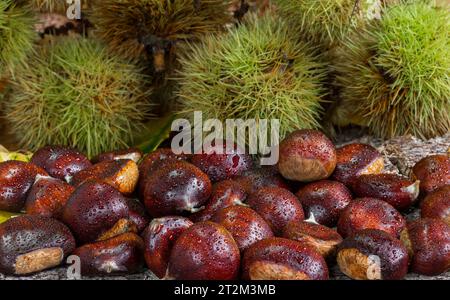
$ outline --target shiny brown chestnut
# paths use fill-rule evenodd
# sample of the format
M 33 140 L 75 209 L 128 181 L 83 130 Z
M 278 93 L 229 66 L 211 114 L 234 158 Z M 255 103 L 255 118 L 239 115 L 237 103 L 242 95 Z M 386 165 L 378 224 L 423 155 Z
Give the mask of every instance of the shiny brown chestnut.
M 89 181 L 79 186 L 72 194 L 63 210 L 62 217 L 62 221 L 71 229 L 78 241 L 85 243 L 94 241 L 100 238 L 111 237 L 111 229 L 117 226 L 115 229 L 124 229 L 123 226 L 128 226 L 123 220 L 127 220 L 129 216 L 129 210 L 126 198 L 118 191 L 108 184 L 103 182 Z
M 261 189 L 257 192 L 252 194 L 248 197 L 247 204 L 259 214 L 269 224 L 275 235 L 279 235 L 287 224 L 292 221 L 302 221 L 304 218 L 304 214 L 302 206 L 296 196 L 287 190 L 282 188 L 274 187 Z
M 415 181 L 415 182 L 396 174 L 370 174 L 358 176 L 354 179 L 351 185 L 353 193 L 358 197 L 371 197 L 383 200 L 390 204 L 395 208 L 399 210 L 405 210 L 412 206 L 418 198 L 419 194 L 419 181 Z
M 384 168 L 384 161 L 382 156 L 378 151 L 378 150 L 371 146 L 366 144 L 356 143 L 352 143 L 336 149 L 337 159 L 337 163 L 332 178 L 348 186 L 349 186 L 352 180 L 358 176 L 366 174 L 378 174 L 382 172 Z
M 61 218 L 62 210 L 75 188 L 66 182 L 59 179 L 46 176 L 37 175 L 35 182 L 29 191 L 25 205 L 25 210 L 27 214 L 34 215 L 39 215 L 48 217 Z
M 160 148 L 145 155 L 138 165 L 139 173 L 139 184 L 138 182 L 139 197 L 142 199 L 144 196 L 144 192 L 145 182 L 154 168 L 159 168 L 159 166 L 162 162 L 174 160 L 187 160 L 188 156 L 184 154 L 179 154 L 181 155 L 174 154 L 170 148 Z
M 412 259 L 411 264 L 411 269 L 413 272 L 430 276 L 438 275 L 443 273 L 450 269 L 450 226 L 441 220 L 437 219 L 421 219 L 410 222 L 401 234 L 401 240 L 407 248 Z
M 138 183 L 139 173 L 137 164 L 131 160 L 107 160 L 98 163 L 75 174 L 72 179 L 71 184 L 75 186 L 78 186 L 87 181 L 96 180 L 106 182 L 124 194 L 130 194 L 134 191 L 137 184 Z
M 142 151 L 136 148 L 127 148 L 129 149 L 125 149 L 107 152 L 99 154 L 96 158 L 92 159 L 94 160 L 92 161 L 96 163 L 109 160 L 131 160 L 137 163 L 140 161 L 143 155 Z
M 138 232 L 141 232 L 146 228 L 150 221 L 150 218 L 147 213 L 144 206 L 138 199 L 130 198 L 126 198 L 127 203 L 128 205 L 128 209 L 129 215 L 128 219 L 135 224 Z
M 70 231 L 65 225 L 54 219 L 40 216 L 33 216 L 23 215 L 11 219 L 1 224 L 0 225 L 0 272 L 5 274 L 16 275 L 25 275 L 37 272 L 58 266 L 63 262 L 63 259 L 75 249 L 75 240 Z
M 47 171 L 50 176 L 70 183 L 73 175 L 84 169 L 89 168 L 92 164 L 85 155 L 72 148 L 56 146 L 46 146 L 36 151 L 29 162 L 33 163 Z
M 326 280 L 329 278 L 328 267 L 323 257 L 314 249 L 296 241 L 283 238 L 269 238 L 257 242 L 247 249 L 244 253 L 242 265 L 242 278 L 245 280 Z
M 417 162 L 412 169 L 412 176 L 413 180 L 420 180 L 420 191 L 423 196 L 437 189 L 446 185 L 450 185 L 450 154 L 443 154 L 441 155 L 434 155 L 426 157 Z
M 441 219 L 445 222 L 450 226 L 450 185 L 447 185 L 436 190 L 427 195 L 421 204 L 421 218 L 432 218 Z
M 210 196 L 212 187 L 208 176 L 195 166 L 185 161 L 168 161 L 152 172 L 146 180 L 144 191 L 144 204 L 149 214 L 154 217 L 158 217 L 170 215 L 176 215 L 189 212 L 192 213 L 197 212 L 206 203 Z
M 273 166 L 264 166 L 246 171 L 241 175 L 232 179 L 239 184 L 244 190 L 248 194 L 254 193 L 260 189 L 266 187 L 278 187 L 282 188 L 289 189 L 289 187 L 286 181 L 279 173 L 277 168 Z
M 280 143 L 279 150 L 279 160 L 278 165 L 279 171 L 284 178 L 291 180 L 305 182 L 309 182 L 328 178 L 334 171 L 336 164 L 336 149 L 332 142 L 320 131 L 307 129 L 294 131 L 290 134 Z
M 183 232 L 176 241 L 171 252 L 168 269 L 168 275 L 165 277 L 169 279 L 188 280 L 230 280 L 237 279 L 239 274 L 240 260 L 240 256 L 239 249 L 231 234 L 221 225 L 208 221 L 194 224 Z
M 130 274 L 138 272 L 143 268 L 144 264 L 143 254 L 144 250 L 144 245 L 142 239 L 137 235 L 133 233 L 125 233 L 106 240 L 100 241 L 84 245 L 76 249 L 73 253 L 73 255 L 79 256 L 81 265 L 80 270 L 82 275 L 90 276 L 97 275 L 111 275 Z
M 210 199 L 207 203 L 204 209 L 191 215 L 190 219 L 196 222 L 206 221 L 210 220 L 213 215 L 217 212 L 224 208 L 231 206 L 238 205 L 243 205 L 247 195 L 241 186 L 237 182 L 230 180 L 225 180 L 215 183 L 213 186 L 212 193 Z
M 349 189 L 343 184 L 337 181 L 325 180 L 310 183 L 302 187 L 296 194 L 305 211 L 306 215 L 313 215 L 317 223 L 330 227 L 334 227 L 336 224 L 341 213 L 352 200 L 352 195 Z
M 258 241 L 268 238 L 273 237 L 273 233 L 270 227 L 263 218 L 250 208 L 242 206 L 232 206 L 221 210 L 212 217 L 211 221 L 222 225 L 231 233 L 238 246 L 240 251 L 242 252 Z
M 284 229 L 282 235 L 285 238 L 298 241 L 305 245 L 309 246 L 317 250 L 320 254 L 326 258 L 333 256 L 337 247 L 343 240 L 341 236 L 334 230 L 325 226 L 318 224 L 305 221 L 303 222 L 290 222 Z
M 235 176 L 241 175 L 244 172 L 252 168 L 253 164 L 251 156 L 245 153 L 244 149 L 240 149 L 237 145 L 225 140 L 212 144 L 214 145 L 204 145 L 202 154 L 194 154 L 191 158 L 191 162 L 207 174 L 211 181 L 215 182 L 230 179 Z
M 48 174 L 41 168 L 33 164 L 13 160 L 0 163 L 0 210 L 12 212 L 20 212 L 24 205 L 28 194 L 35 181 L 36 176 L 40 175 L 44 176 Z
M 353 235 L 347 238 L 338 246 L 337 255 L 337 262 L 340 269 L 344 274 L 353 279 L 362 280 L 399 280 L 404 278 L 408 270 L 408 264 L 409 258 L 407 250 L 402 243 L 391 235 L 383 231 L 374 229 L 365 229 L 357 232 Z
M 338 221 L 337 228 L 338 231 L 344 238 L 349 236 L 360 230 L 367 229 L 376 229 L 384 231 L 396 237 L 398 237 L 400 233 L 406 225 L 405 219 L 403 217 L 395 208 L 386 202 L 375 198 L 359 198 L 352 201 L 343 211 Z
M 169 216 L 160 218 L 153 219 L 143 233 L 143 235 L 145 250 L 144 255 L 147 266 L 154 274 L 160 278 L 163 278 L 166 274 L 172 248 L 175 242 L 182 233 L 188 228 L 194 224 L 193 222 L 186 218 L 177 216 Z

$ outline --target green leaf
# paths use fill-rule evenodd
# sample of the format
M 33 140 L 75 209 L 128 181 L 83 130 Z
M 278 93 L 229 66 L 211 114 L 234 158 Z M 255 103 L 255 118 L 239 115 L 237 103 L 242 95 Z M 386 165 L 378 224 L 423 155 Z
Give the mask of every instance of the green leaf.
M 17 213 L 13 213 L 4 211 L 0 211 L 0 224 L 3 223 L 12 218 L 20 215 L 22 214 Z
M 151 152 L 157 149 L 163 141 L 169 138 L 171 130 L 171 126 L 172 122 L 175 118 L 175 114 L 171 114 L 157 119 L 153 119 L 145 124 L 145 128 L 143 131 L 143 133 L 136 138 L 137 142 L 135 146 L 145 153 Z

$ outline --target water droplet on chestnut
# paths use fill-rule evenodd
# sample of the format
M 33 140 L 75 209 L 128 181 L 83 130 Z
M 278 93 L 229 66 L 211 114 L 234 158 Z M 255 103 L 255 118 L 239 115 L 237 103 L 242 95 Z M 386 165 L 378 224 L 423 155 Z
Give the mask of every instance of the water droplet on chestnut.
M 437 189 L 446 185 L 450 185 L 450 156 L 444 154 L 442 155 L 432 155 L 424 158 L 415 164 L 412 170 L 412 176 L 414 180 L 420 180 L 420 190 L 423 195 L 425 195 Z
M 296 194 L 302 205 L 307 215 L 313 214 L 316 221 L 320 224 L 331 227 L 335 226 L 341 213 L 352 200 L 352 194 L 345 185 L 337 181 L 325 180 L 321 180 L 321 181 L 310 183 L 302 187 Z
M 333 144 L 322 132 L 315 130 L 304 129 L 295 131 L 290 134 L 280 143 L 278 168 L 283 177 L 290 180 L 305 182 L 309 182 L 328 178 L 334 171 L 336 164 L 336 150 Z
M 237 279 L 239 274 L 240 260 L 240 256 L 239 249 L 231 234 L 221 225 L 207 221 L 194 224 L 183 232 L 176 241 L 171 251 L 167 278 L 182 280 L 230 280 Z
M 428 194 L 424 199 L 421 204 L 421 214 L 422 218 L 432 218 L 441 219 L 445 222 L 450 226 L 450 185 L 448 185 L 435 190 Z
M 406 225 L 405 219 L 403 217 L 396 209 L 386 202 L 375 198 L 359 198 L 353 200 L 342 212 L 338 221 L 337 228 L 338 232 L 344 237 L 349 236 L 360 230 L 367 229 L 376 229 L 384 231 L 396 237 L 398 237 L 401 231 Z

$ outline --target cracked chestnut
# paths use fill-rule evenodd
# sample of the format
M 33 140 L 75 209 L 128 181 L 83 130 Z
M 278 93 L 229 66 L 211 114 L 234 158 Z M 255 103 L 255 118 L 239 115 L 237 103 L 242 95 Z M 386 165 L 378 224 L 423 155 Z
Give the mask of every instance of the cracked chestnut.
M 296 194 L 305 211 L 306 215 L 310 216 L 312 214 L 317 223 L 330 227 L 334 227 L 336 224 L 341 213 L 352 200 L 352 195 L 349 189 L 343 184 L 337 181 L 325 180 L 310 183 L 302 187 Z
M 36 151 L 31 158 L 30 162 L 33 163 L 47 171 L 50 176 L 71 183 L 72 176 L 80 171 L 90 167 L 92 164 L 85 155 L 72 148 L 56 146 L 46 146 Z
M 296 196 L 286 189 L 276 187 L 260 189 L 258 192 L 252 194 L 248 197 L 247 204 L 259 214 L 270 226 L 275 235 L 279 235 L 287 224 L 292 221 L 303 221 L 304 217 L 304 214 L 302 206 Z
M 169 262 L 167 278 L 181 280 L 232 280 L 238 278 L 240 265 L 240 254 L 239 249 L 231 234 L 221 225 L 208 221 L 194 224 L 183 232 L 176 241 L 172 249 Z
M 146 179 L 143 198 L 145 206 L 149 214 L 153 217 L 158 217 L 172 215 L 178 215 L 184 213 L 193 213 L 199 211 L 208 200 L 211 194 L 212 187 L 211 182 L 207 175 L 195 166 L 185 161 L 168 161 L 152 172 Z
M 144 245 L 142 239 L 137 235 L 133 233 L 125 233 L 109 239 L 84 245 L 74 250 L 73 255 L 79 256 L 81 265 L 80 268 L 82 275 L 90 276 L 99 275 L 111 275 L 130 274 L 138 272 L 143 268 L 144 264 L 143 254 L 144 250 Z
M 63 263 L 63 259 L 75 249 L 75 240 L 70 231 L 65 225 L 55 219 L 39 216 L 33 216 L 23 215 L 11 219 L 1 224 L 0 225 L 0 272 L 5 274 L 16 275 L 26 275 L 55 267 Z
M 106 160 L 98 163 L 75 174 L 72 179 L 71 184 L 75 186 L 78 186 L 85 182 L 93 180 L 102 181 L 109 184 L 125 195 L 130 194 L 134 191 L 137 184 L 138 183 L 139 173 L 137 164 L 131 160 L 125 160 Z
M 398 210 L 406 210 L 414 204 L 418 198 L 419 194 L 419 181 L 412 181 L 402 176 L 395 174 L 370 174 L 368 175 L 362 175 L 354 179 L 351 185 L 353 193 L 358 197 L 371 197 L 386 201 Z
M 450 226 L 441 220 L 437 219 L 421 219 L 410 222 L 401 234 L 401 240 L 407 248 L 412 259 L 411 264 L 411 269 L 413 272 L 430 276 L 438 275 L 443 273 L 450 269 Z
M 214 215 L 211 221 L 222 225 L 231 233 L 238 246 L 240 251 L 242 252 L 258 241 L 268 238 L 273 237 L 273 233 L 270 227 L 263 218 L 250 208 L 242 206 L 232 206 L 221 210 Z
M 162 278 L 166 275 L 171 251 L 175 242 L 182 233 L 188 228 L 193 225 L 193 222 L 186 218 L 177 216 L 169 216 L 160 218 L 153 219 L 143 233 L 143 236 L 145 248 L 145 260 L 148 267 L 154 274 L 160 278 Z
M 347 238 L 338 246 L 337 255 L 337 261 L 339 268 L 344 274 L 353 279 L 364 280 L 401 280 L 407 275 L 409 258 L 407 250 L 402 243 L 391 235 L 383 231 L 374 229 L 367 229 L 359 231 Z
M 279 150 L 279 156 L 278 167 L 279 171 L 284 178 L 291 180 L 303 182 L 310 182 L 328 178 L 334 171 L 336 164 L 336 149 L 332 142 L 320 131 L 307 129 L 294 131 L 290 134 L 280 143 Z
M 259 241 L 254 244 L 244 252 L 242 267 L 242 278 L 245 280 L 327 280 L 329 276 L 327 264 L 321 254 L 314 249 L 296 241 L 283 238 L 278 238 L 274 237 Z
M 210 220 L 213 215 L 217 212 L 224 208 L 231 206 L 238 205 L 243 205 L 247 195 L 240 185 L 236 182 L 231 180 L 225 180 L 215 183 L 213 186 L 212 193 L 210 199 L 207 203 L 204 209 L 198 212 L 191 215 L 190 219 L 196 221 L 194 222 L 206 221 Z
M 352 180 L 358 176 L 366 174 L 378 174 L 382 172 L 384 168 L 384 161 L 382 156 L 378 151 L 378 150 L 371 146 L 366 144 L 354 143 L 341 147 L 336 150 L 337 158 L 337 163 L 332 178 L 348 186 L 351 184 Z
M 340 216 L 337 226 L 338 232 L 345 238 L 360 230 L 367 229 L 376 229 L 384 231 L 396 237 L 398 237 L 400 233 L 406 225 L 405 219 L 403 217 L 395 208 L 386 202 L 375 198 L 359 198 L 352 201 L 344 210 Z
M 33 164 L 13 160 L 0 163 L 0 210 L 11 212 L 20 212 L 24 205 L 28 194 L 35 181 L 36 176 L 40 175 L 44 176 L 48 174 L 41 168 Z

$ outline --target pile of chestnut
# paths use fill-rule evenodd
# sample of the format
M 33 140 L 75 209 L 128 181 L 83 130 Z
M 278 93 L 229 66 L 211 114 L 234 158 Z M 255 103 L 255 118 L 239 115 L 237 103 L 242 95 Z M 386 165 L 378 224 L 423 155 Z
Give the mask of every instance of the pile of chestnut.
M 427 275 L 438 275 L 450 269 L 450 156 L 446 154 L 425 157 L 413 167 L 411 178 L 383 172 L 384 164 L 381 154 L 369 144 L 350 144 L 337 149 L 323 133 L 313 130 L 298 130 L 287 136 L 279 145 L 279 163 L 275 166 L 258 166 L 252 158 L 234 145 L 234 154 L 220 154 L 217 147 L 227 148 L 227 142 L 204 149 L 203 154 L 177 155 L 165 147 L 145 155 L 135 149 L 104 153 L 91 161 L 74 149 L 48 146 L 37 151 L 29 163 L 14 161 L 0 162 L 0 210 L 26 213 L 0 224 L 0 273 L 16 275 L 26 275 L 63 264 L 68 254 L 80 257 L 82 275 L 91 276 L 137 273 L 148 267 L 158 278 L 203 280 L 262 279 L 279 279 L 320 280 L 329 279 L 329 267 L 336 264 L 343 273 L 354 279 L 401 279 L 410 271 Z M 404 216 L 413 206 L 421 206 L 421 219 L 407 222 Z

